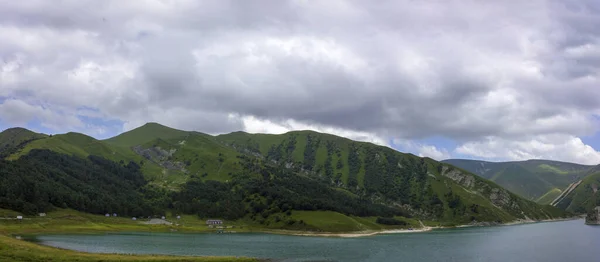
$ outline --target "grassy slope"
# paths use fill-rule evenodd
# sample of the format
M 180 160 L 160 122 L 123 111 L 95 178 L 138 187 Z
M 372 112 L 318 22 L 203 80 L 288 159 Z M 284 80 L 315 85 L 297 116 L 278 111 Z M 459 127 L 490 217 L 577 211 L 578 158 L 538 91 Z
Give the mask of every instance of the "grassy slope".
M 600 192 L 594 193 L 594 188 L 600 191 L 600 172 L 595 172 L 588 176 L 583 179 L 582 183 L 558 204 L 557 206 L 565 209 L 572 212 L 579 213 L 585 213 L 589 210 L 597 206 L 600 206 Z
M 17 144 L 24 141 L 32 139 L 36 139 L 46 137 L 48 136 L 40 133 L 36 133 L 24 128 L 16 127 L 14 128 L 9 128 L 1 132 L 0 133 L 0 146 L 3 146 L 5 144 Z
M 29 141 L 46 137 L 48 135 L 36 133 L 26 129 L 22 128 L 9 128 L 0 133 L 0 156 L 4 153 L 8 153 L 15 148 L 21 144 Z
M 387 152 L 392 152 L 403 158 L 412 158 L 418 161 L 417 157 L 413 155 L 400 153 L 389 148 L 377 146 L 371 143 L 357 142 L 336 136 L 309 131 L 294 131 L 280 135 L 249 134 L 242 132 L 236 132 L 229 134 L 217 136 L 217 139 L 226 143 L 240 148 L 249 147 L 258 148 L 262 154 L 266 155 L 271 147 L 286 143 L 294 136 L 296 140 L 296 146 L 292 154 L 292 160 L 297 165 L 302 165 L 307 136 L 320 140 L 319 146 L 316 150 L 316 164 L 312 171 L 318 173 L 323 173 L 322 165 L 325 161 L 326 154 L 318 153 L 325 151 L 327 141 L 334 143 L 339 150 L 344 167 L 340 169 L 335 168 L 335 164 L 338 158 L 337 154 L 333 154 L 334 158 L 333 165 L 336 173 L 342 173 L 342 181 L 347 184 L 348 174 L 348 156 L 350 145 L 354 144 L 359 152 L 361 167 L 357 179 L 362 188 L 365 175 L 364 162 L 367 149 L 371 149 L 380 154 Z M 481 213 L 473 215 L 480 221 L 492 221 L 496 220 L 509 221 L 522 216 L 519 211 L 506 211 L 493 206 L 487 197 L 464 188 L 454 183 L 449 179 L 441 175 L 437 168 L 438 162 L 428 158 L 429 181 L 432 185 L 435 194 L 447 204 L 443 198 L 444 194 L 450 191 L 460 196 L 464 203 L 469 206 L 475 204 L 480 206 Z M 524 200 L 513 194 L 512 197 L 517 200 L 520 206 L 524 207 L 529 217 L 545 218 L 545 214 L 558 215 L 563 214 L 559 210 L 549 207 L 538 206 L 532 202 Z M 450 224 L 459 224 L 469 220 L 469 217 L 457 217 L 448 209 L 444 220 Z M 490 188 L 499 188 L 497 184 L 474 176 L 476 180 Z
M 144 144 L 157 138 L 167 139 L 179 137 L 183 137 L 189 134 L 190 132 L 175 129 L 164 126 L 157 123 L 148 123 L 140 127 L 121 134 L 117 136 L 104 140 L 106 142 L 114 145 L 128 147 Z
M 56 135 L 35 140 L 29 143 L 22 149 L 7 158 L 10 159 L 16 159 L 34 149 L 48 149 L 56 152 L 83 157 L 90 155 L 95 155 L 104 157 L 117 162 L 122 161 L 132 161 L 139 163 L 144 159 L 127 148 L 114 146 L 79 133 L 70 132 L 70 133 Z M 161 174 L 162 168 L 151 163 L 143 165 L 142 169 L 145 174 Z
M 368 231 L 392 229 L 414 227 L 419 227 L 418 221 L 413 219 L 408 219 L 400 217 L 396 217 L 396 219 L 403 220 L 410 224 L 406 226 L 392 226 L 377 224 L 375 221 L 377 217 L 359 217 L 347 216 L 336 212 L 328 211 L 294 211 L 292 217 L 297 220 L 302 220 L 309 226 L 325 232 L 341 232 L 364 231 Z
M 584 177 L 593 166 L 546 160 L 536 160 L 505 162 L 490 162 L 475 160 L 451 159 L 442 161 L 474 173 L 480 176 L 496 182 L 500 185 L 528 199 L 534 200 L 541 199 L 542 196 L 548 196 L 554 194 L 555 188 L 562 189 L 566 188 L 569 184 Z
M 172 161 L 186 163 L 190 163 L 185 167 L 189 175 L 195 174 L 201 176 L 207 174 L 203 178 L 213 180 L 224 181 L 228 179 L 230 173 L 238 172 L 241 168 L 236 157 L 239 153 L 234 150 L 219 143 L 211 136 L 205 134 L 193 132 L 183 137 L 176 137 L 168 139 L 159 139 L 153 140 L 143 145 L 146 148 L 154 146 L 159 146 L 163 149 L 168 150 L 176 149 L 172 157 Z
M 561 190 L 557 188 L 553 188 L 545 194 L 536 200 L 537 203 L 545 205 L 548 205 L 562 193 L 562 190 Z
M 246 258 L 222 257 L 182 257 L 172 256 L 150 255 L 128 255 L 106 254 L 98 254 L 78 252 L 39 245 L 10 237 L 4 235 L 0 235 L 0 261 L 79 261 L 257 261 L 256 259 Z
M 265 156 L 271 147 L 283 143 L 292 137 L 296 137 L 296 145 L 292 155 L 292 161 L 299 163 L 304 162 L 304 153 L 308 135 L 320 139 L 319 147 L 316 150 L 316 169 L 324 165 L 327 152 L 326 146 L 326 142 L 329 141 L 335 144 L 336 148 L 340 150 L 340 157 L 333 153 L 332 162 L 334 173 L 342 173 L 342 182 L 347 183 L 349 171 L 349 166 L 347 161 L 348 157 L 348 152 L 350 144 L 355 144 L 359 146 L 376 146 L 370 143 L 353 141 L 349 139 L 328 134 L 311 131 L 293 131 L 281 135 L 263 134 L 250 134 L 243 132 L 235 132 L 228 134 L 216 136 L 218 140 L 230 145 L 241 146 L 241 147 L 253 144 L 259 145 L 260 153 Z M 362 166 L 357 177 L 359 186 L 363 185 L 365 170 Z M 339 158 L 342 160 L 344 166 L 339 169 L 335 166 Z M 361 155 L 361 162 L 364 161 L 364 155 Z M 399 154 L 404 154 L 397 152 Z
M 144 220 L 133 221 L 130 217 L 107 217 L 63 209 L 47 213 L 47 217 L 31 217 L 25 216 L 25 220 L 19 221 L 12 219 L 0 219 L 0 234 L 25 234 L 48 233 L 83 233 L 106 232 L 169 232 L 174 229 L 180 232 L 212 232 L 215 230 L 206 227 L 205 220 L 193 215 L 182 215 L 180 220 L 175 219 L 172 213 L 167 219 L 180 225 L 148 225 L 139 223 Z M 395 218 L 408 222 L 408 226 L 389 226 L 375 223 L 376 217 L 360 217 L 348 216 L 337 212 L 327 211 L 292 211 L 292 217 L 298 221 L 303 220 L 306 226 L 289 227 L 281 222 L 277 223 L 271 216 L 269 225 L 261 225 L 252 220 L 242 219 L 235 221 L 225 221 L 227 226 L 235 226 L 235 231 L 242 232 L 258 232 L 282 229 L 291 229 L 324 232 L 337 232 L 370 231 L 415 227 L 420 227 L 418 220 L 399 217 Z M 0 209 L 0 218 L 14 218 L 21 214 L 15 211 Z

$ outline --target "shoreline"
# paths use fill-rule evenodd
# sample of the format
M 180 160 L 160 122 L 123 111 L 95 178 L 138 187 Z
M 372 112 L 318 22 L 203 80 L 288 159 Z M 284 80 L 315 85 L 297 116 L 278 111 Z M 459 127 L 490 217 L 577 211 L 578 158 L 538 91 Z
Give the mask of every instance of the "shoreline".
M 497 224 L 466 224 L 454 226 L 433 226 L 435 227 L 425 226 L 420 228 L 416 228 L 411 230 L 407 229 L 394 229 L 375 231 L 338 232 L 323 232 L 303 231 L 281 230 L 266 230 L 252 231 L 258 233 L 262 233 L 286 235 L 317 237 L 328 237 L 351 238 L 372 236 L 380 234 L 391 234 L 414 233 L 422 233 L 440 229 L 453 229 L 475 227 L 513 226 L 538 223 L 559 222 L 581 219 L 580 215 L 575 217 L 538 220 L 517 220 L 505 223 Z
M 477 227 L 508 226 L 539 223 L 567 221 L 581 219 L 581 215 L 568 218 L 564 218 L 537 220 L 517 220 L 499 224 L 491 222 L 478 222 L 474 224 L 465 224 L 453 226 L 426 226 L 421 223 L 422 227 L 409 229 L 392 229 L 374 230 L 335 232 L 302 231 L 296 230 L 258 228 L 238 228 L 233 232 L 224 232 L 220 234 L 258 233 L 316 237 L 330 237 L 351 238 L 372 236 L 382 234 L 422 233 L 440 229 L 445 229 Z M 32 229 L 14 232 L 0 230 L 0 234 L 13 235 L 29 235 L 52 234 L 101 234 L 131 232 L 160 233 L 202 234 L 216 233 L 216 230 L 208 230 L 204 228 L 186 227 L 173 228 L 168 225 L 144 225 L 150 227 L 132 227 L 120 228 L 116 227 L 98 228 L 88 228 L 82 227 L 66 229 L 38 230 Z

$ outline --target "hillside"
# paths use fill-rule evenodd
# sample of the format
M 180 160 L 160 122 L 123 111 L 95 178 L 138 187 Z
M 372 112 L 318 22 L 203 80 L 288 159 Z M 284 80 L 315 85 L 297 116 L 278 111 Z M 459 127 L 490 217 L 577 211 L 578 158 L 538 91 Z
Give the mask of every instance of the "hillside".
M 249 134 L 240 132 L 217 136 L 217 140 L 221 141 L 241 152 L 251 153 L 262 156 L 266 162 L 322 181 L 332 187 L 343 189 L 359 197 L 368 197 L 390 206 L 405 206 L 412 212 L 426 217 L 460 221 L 479 220 L 491 221 L 493 217 L 501 220 L 524 216 L 518 212 L 524 211 L 527 216 L 533 218 L 543 216 L 543 212 L 557 212 L 552 208 L 542 207 L 526 201 L 490 182 L 463 171 L 427 158 L 420 158 L 410 154 L 403 154 L 389 148 L 310 131 L 295 131 L 280 135 Z M 530 208 L 537 211 L 529 214 L 523 210 Z
M 36 133 L 26 129 L 22 128 L 10 128 L 0 133 L 0 159 L 13 153 L 25 144 L 31 141 L 47 137 L 47 135 Z
M 104 140 L 106 143 L 118 146 L 126 147 L 130 147 L 138 145 L 141 145 L 156 139 L 168 139 L 184 137 L 193 132 L 188 132 L 171 128 L 161 125 L 157 123 L 148 123 L 140 127 L 123 133 L 117 136 Z
M 586 213 L 591 210 L 595 207 L 600 205 L 600 193 L 598 193 L 600 186 L 600 164 L 590 171 L 590 175 L 586 176 L 578 186 L 569 194 L 564 197 L 556 206 L 562 209 L 566 210 L 570 212 L 581 213 Z
M 593 166 L 546 160 L 535 160 L 504 162 L 490 162 L 475 160 L 453 159 L 441 161 L 446 163 L 462 168 L 489 180 L 493 181 L 515 193 L 528 199 L 536 201 L 541 204 L 548 204 L 558 196 L 569 184 L 577 181 L 589 174 L 589 171 Z
M 58 207 L 67 208 L 98 214 L 115 212 L 124 215 L 141 215 L 146 211 L 155 212 L 138 190 L 146 184 L 138 165 L 133 162 L 122 165 L 109 160 L 93 156 L 83 158 L 61 154 L 47 150 L 34 149 L 24 156 L 14 161 L 0 160 L 0 208 L 15 210 L 29 215 L 52 210 Z
M 295 131 L 280 135 L 252 134 L 237 132 L 216 136 L 173 129 L 154 123 L 150 123 L 102 142 L 82 134 L 70 133 L 34 140 L 7 159 L 16 160 L 28 156 L 37 149 L 46 149 L 80 158 L 99 156 L 122 165 L 131 161 L 140 166 L 150 191 L 152 206 L 205 217 L 221 217 L 234 220 L 243 219 L 271 228 L 304 229 L 320 229 L 296 218 L 295 211 L 315 212 L 325 211 L 351 217 L 370 217 L 369 222 L 378 217 L 394 217 L 402 221 L 411 217 L 427 221 L 436 221 L 446 224 L 462 224 L 474 222 L 506 222 L 518 219 L 545 219 L 568 215 L 558 209 L 548 206 L 541 206 L 521 198 L 494 183 L 447 164 L 398 152 L 389 148 L 310 131 Z

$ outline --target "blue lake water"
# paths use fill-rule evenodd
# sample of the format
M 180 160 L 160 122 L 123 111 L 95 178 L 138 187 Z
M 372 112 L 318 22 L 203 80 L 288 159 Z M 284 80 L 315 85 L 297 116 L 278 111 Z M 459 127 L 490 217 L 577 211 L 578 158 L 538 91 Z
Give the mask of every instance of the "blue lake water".
M 509 226 L 462 228 L 437 230 L 424 233 L 387 234 L 355 238 L 329 238 L 251 233 L 235 234 L 192 234 L 170 233 L 122 233 L 95 235 L 43 235 L 35 237 L 41 244 L 86 252 L 215 256 L 241 256 L 273 259 L 280 261 L 503 261 L 538 261 L 551 262 L 584 261 L 588 262 L 600 261 L 600 226 L 588 226 L 581 220 L 540 223 Z

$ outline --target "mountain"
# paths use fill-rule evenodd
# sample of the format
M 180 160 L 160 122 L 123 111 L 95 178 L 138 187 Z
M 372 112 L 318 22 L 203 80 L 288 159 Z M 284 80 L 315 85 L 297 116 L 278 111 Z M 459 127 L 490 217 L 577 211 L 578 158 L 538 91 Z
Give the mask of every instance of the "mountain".
M 348 216 L 348 221 L 366 221 L 360 217 L 369 217 L 382 223 L 405 223 L 392 220 L 413 218 L 447 224 L 460 224 L 482 222 L 506 222 L 521 219 L 546 219 L 567 216 L 565 212 L 553 207 L 540 205 L 522 198 L 492 182 L 445 163 L 398 152 L 390 148 L 311 131 L 295 131 L 280 135 L 254 134 L 239 132 L 216 136 L 190 131 L 177 130 L 155 123 L 150 123 L 106 140 L 98 140 L 76 132 L 39 138 L 26 143 L 5 159 L 13 162 L 34 157 L 41 151 L 72 157 L 89 164 L 94 159 L 102 159 L 123 167 L 138 167 L 146 183 L 132 189 L 144 195 L 144 203 L 160 209 L 208 217 L 221 217 L 229 219 L 243 219 L 273 228 L 306 229 L 320 229 L 298 218 L 297 212 L 327 212 L 333 216 Z M 42 208 L 56 205 L 51 202 L 33 204 Z M 71 174 L 64 166 L 52 166 L 47 169 L 58 169 Z M 38 176 L 47 175 L 39 170 L 31 172 Z M 66 179 L 50 180 L 54 183 L 61 183 Z
M 515 193 L 528 199 L 536 201 L 541 204 L 549 204 L 557 197 L 571 184 L 580 180 L 589 174 L 589 172 L 594 166 L 547 160 L 535 160 L 504 162 L 491 162 L 475 160 L 453 159 L 441 161 L 446 163 L 462 168 L 489 180 L 493 181 Z
M 46 137 L 46 135 L 33 132 L 26 129 L 17 127 L 8 129 L 0 133 L 0 159 L 13 153 L 25 144 L 29 142 L 34 140 L 39 139 Z
M 117 136 L 108 139 L 104 141 L 110 144 L 118 146 L 124 146 L 129 147 L 137 145 L 141 145 L 156 139 L 168 139 L 184 137 L 193 132 L 188 132 L 171 128 L 161 125 L 157 123 L 148 123 L 140 127 L 123 133 Z

